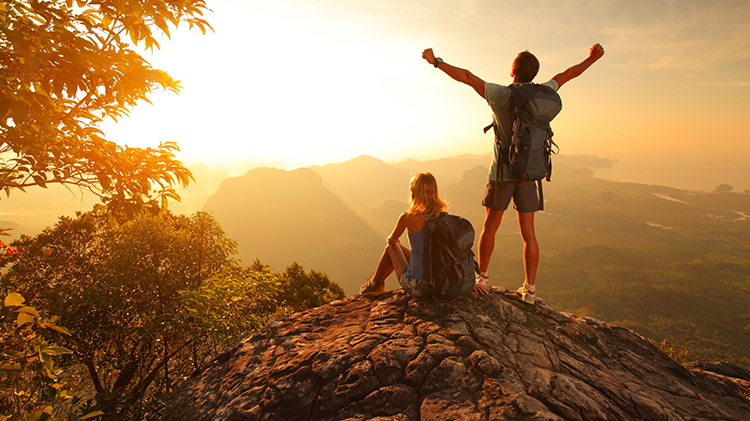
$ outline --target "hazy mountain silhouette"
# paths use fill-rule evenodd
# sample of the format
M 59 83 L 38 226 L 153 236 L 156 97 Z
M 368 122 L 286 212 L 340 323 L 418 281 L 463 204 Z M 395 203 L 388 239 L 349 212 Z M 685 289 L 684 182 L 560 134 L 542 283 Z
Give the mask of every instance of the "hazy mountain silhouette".
M 463 155 L 427 160 L 423 160 L 407 159 L 401 162 L 391 164 L 395 167 L 406 170 L 412 173 L 427 171 L 431 172 L 436 178 L 440 186 L 446 186 L 453 183 L 459 182 L 463 179 L 464 173 L 467 169 L 483 166 L 487 168 L 490 164 L 490 154 L 477 155 L 471 154 L 463 154 Z M 487 173 L 485 170 L 484 178 L 486 179 Z
M 196 211 L 201 210 L 209 197 L 215 193 L 222 181 L 230 176 L 222 166 L 210 170 L 205 163 L 198 163 L 188 166 L 195 179 L 187 188 L 176 187 L 175 190 L 181 197 L 181 202 L 173 201 L 169 207 L 171 211 L 178 213 L 183 213 L 189 215 Z
M 16 223 L 9 221 L 0 220 L 0 228 L 7 229 L 8 236 L 0 237 L 3 242 L 8 243 L 15 239 L 19 238 L 22 235 L 29 235 L 31 236 L 36 234 L 36 230 L 16 224 Z
M 215 217 L 229 237 L 239 240 L 239 254 L 244 264 L 250 264 L 256 257 L 279 272 L 296 260 L 308 268 L 324 271 L 335 279 L 355 279 L 352 264 L 356 261 L 355 270 L 357 275 L 364 275 L 362 262 L 380 252 L 383 240 L 368 225 L 329 190 L 324 187 L 320 176 L 312 170 L 305 168 L 289 171 L 267 168 L 257 168 L 240 177 L 229 178 L 223 181 L 216 193 L 207 200 L 205 209 Z
M 360 214 L 364 214 L 390 200 L 405 201 L 408 197 L 408 182 L 411 176 L 408 171 L 397 168 L 371 156 L 363 155 L 341 163 L 328 164 L 323 166 L 313 166 L 307 167 L 321 175 L 325 186 L 334 192 L 354 210 Z
M 386 238 L 392 231 L 400 214 L 407 209 L 408 203 L 407 201 L 388 200 L 380 206 L 369 211 L 367 215 L 369 219 L 375 226 L 382 238 Z

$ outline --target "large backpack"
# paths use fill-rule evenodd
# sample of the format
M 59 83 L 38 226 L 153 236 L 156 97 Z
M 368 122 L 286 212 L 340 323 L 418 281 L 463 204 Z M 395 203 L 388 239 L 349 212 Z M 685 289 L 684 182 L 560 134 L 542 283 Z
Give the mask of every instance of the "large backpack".
M 431 232 L 429 250 L 431 280 L 434 288 L 433 295 L 436 299 L 447 300 L 468 296 L 474 288 L 475 278 L 478 268 L 472 249 L 475 232 L 469 221 L 459 216 L 443 213 L 429 222 Z
M 502 181 L 503 163 L 507 164 L 513 177 L 523 181 L 537 181 L 540 194 L 540 210 L 544 209 L 541 179 L 551 180 L 552 166 L 551 155 L 557 153 L 558 147 L 552 140 L 553 133 L 550 127 L 550 121 L 560 112 L 562 105 L 560 97 L 554 89 L 546 85 L 533 83 L 510 84 L 511 95 L 512 123 L 512 133 L 510 141 L 506 143 L 506 147 L 502 148 L 501 138 L 498 128 L 494 123 L 484 128 L 485 134 L 490 127 L 494 128 L 498 150 L 501 156 L 497 157 L 498 169 L 496 173 L 496 181 L 499 185 Z

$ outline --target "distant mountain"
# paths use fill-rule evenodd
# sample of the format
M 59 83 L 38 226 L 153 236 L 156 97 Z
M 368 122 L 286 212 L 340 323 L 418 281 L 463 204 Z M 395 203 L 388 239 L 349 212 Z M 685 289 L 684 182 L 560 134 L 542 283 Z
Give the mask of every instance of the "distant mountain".
M 50 183 L 47 188 L 31 187 L 25 192 L 18 190 L 13 190 L 9 198 L 3 197 L 1 202 L 2 206 L 0 216 L 7 221 L 25 227 L 32 235 L 40 232 L 48 226 L 54 225 L 58 220 L 60 216 L 75 216 L 76 211 L 88 211 L 100 200 L 94 194 L 74 186 L 65 186 L 58 184 Z M 0 227 L 5 226 L 0 223 Z
M 197 163 L 187 167 L 192 173 L 196 182 L 191 182 L 187 188 L 176 187 L 175 190 L 182 197 L 180 202 L 174 201 L 170 203 L 169 207 L 173 212 L 182 213 L 189 215 L 198 210 L 202 209 L 206 201 L 217 189 L 221 182 L 229 176 L 226 170 L 221 167 L 211 169 L 204 163 Z
M 388 200 L 377 208 L 370 210 L 367 214 L 368 220 L 372 222 L 383 238 L 386 238 L 392 231 L 396 223 L 398 218 L 403 211 L 407 209 L 408 203 L 407 201 Z
M 216 193 L 207 200 L 205 210 L 215 217 L 229 237 L 239 240 L 239 255 L 245 265 L 250 265 L 256 257 L 279 272 L 296 260 L 307 268 L 325 272 L 350 292 L 356 288 L 351 282 L 358 282 L 369 268 L 362 264 L 366 261 L 372 261 L 373 270 L 385 239 L 376 233 L 335 195 L 323 186 L 321 177 L 312 170 L 304 168 L 291 171 L 268 168 L 258 168 L 248 172 L 243 176 L 229 178 L 223 181 Z
M 611 168 L 614 164 L 619 163 L 617 159 L 600 158 L 595 155 L 583 154 L 585 155 L 566 155 L 560 154 L 553 157 L 554 161 L 576 168 L 586 167 L 587 168 Z
M 411 177 L 409 171 L 397 168 L 378 159 L 367 155 L 362 155 L 354 159 L 339 163 L 307 167 L 322 176 L 325 186 L 335 193 L 354 210 L 359 213 L 364 214 L 390 200 L 404 201 L 408 199 L 408 183 Z
M 391 164 L 395 167 L 414 173 L 429 171 L 435 176 L 440 186 L 444 186 L 461 181 L 465 170 L 482 165 L 486 168 L 490 165 L 491 157 L 489 153 L 481 155 L 466 154 L 443 158 L 422 161 L 413 159 L 407 159 L 401 162 Z M 487 172 L 484 175 L 486 180 Z
M 0 237 L 0 241 L 1 240 L 6 243 L 9 243 L 14 240 L 20 238 L 21 235 L 27 235 L 31 236 L 35 235 L 37 231 L 33 229 L 19 225 L 13 222 L 9 221 L 0 220 L 0 228 L 7 229 L 6 233 L 9 236 Z

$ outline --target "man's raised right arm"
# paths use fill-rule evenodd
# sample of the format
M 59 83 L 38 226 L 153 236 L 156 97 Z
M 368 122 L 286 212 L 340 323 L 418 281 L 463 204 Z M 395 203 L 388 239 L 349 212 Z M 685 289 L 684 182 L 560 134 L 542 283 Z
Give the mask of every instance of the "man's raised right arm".
M 594 63 L 604 55 L 604 48 L 598 43 L 591 47 L 589 55 L 584 61 L 569 68 L 553 77 L 553 79 L 558 83 L 558 91 L 562 85 L 572 79 L 579 76 Z
M 485 82 L 480 78 L 476 76 L 467 70 L 453 66 L 441 60 L 436 67 L 441 70 L 453 79 L 459 82 L 461 82 L 470 86 L 483 98 L 485 98 Z M 436 58 L 431 48 L 429 48 L 423 51 L 422 57 L 429 63 L 434 66 L 435 64 Z

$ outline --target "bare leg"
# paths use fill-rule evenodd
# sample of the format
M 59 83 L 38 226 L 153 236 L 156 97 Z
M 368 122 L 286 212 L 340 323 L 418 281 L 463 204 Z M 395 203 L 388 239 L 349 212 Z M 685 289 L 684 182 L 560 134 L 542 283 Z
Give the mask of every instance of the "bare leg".
M 524 243 L 524 265 L 526 277 L 526 282 L 530 285 L 535 285 L 535 279 L 539 262 L 539 246 L 535 235 L 534 218 L 534 212 L 518 212 L 518 219 L 520 228 Z
M 377 284 L 379 283 L 383 283 L 388 276 L 393 272 L 393 267 L 390 256 L 388 252 L 388 247 L 386 246 L 379 260 L 373 277 L 372 282 Z
M 408 268 L 410 257 L 410 250 L 404 246 L 399 241 L 386 247 L 386 251 L 390 256 L 393 269 L 397 275 L 397 280 L 401 279 L 402 274 L 406 272 Z
M 398 242 L 396 247 L 390 245 L 386 246 L 376 268 L 375 273 L 371 282 L 377 284 L 385 282 L 385 280 L 394 270 L 394 263 L 391 250 L 395 249 L 400 250 L 400 257 L 397 258 L 399 265 L 403 265 L 403 258 L 406 262 L 401 272 L 401 273 L 405 272 L 408 267 L 408 262 L 410 258 L 410 250 Z M 400 279 L 400 275 L 397 270 L 397 275 Z
M 479 253 L 479 262 L 478 262 L 480 271 L 487 272 L 489 264 L 495 245 L 495 235 L 499 227 L 505 211 L 495 210 L 488 207 L 486 209 L 486 215 L 482 231 L 480 237 L 478 249 Z

